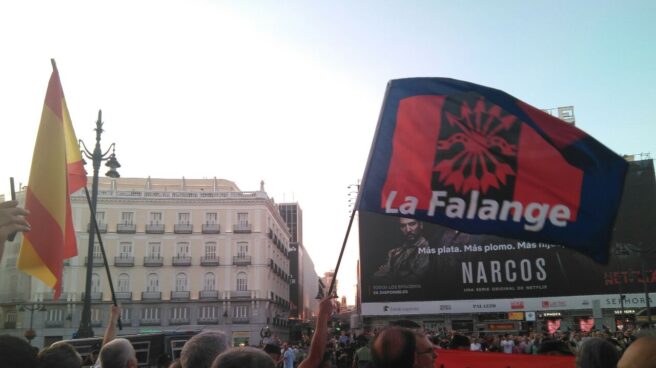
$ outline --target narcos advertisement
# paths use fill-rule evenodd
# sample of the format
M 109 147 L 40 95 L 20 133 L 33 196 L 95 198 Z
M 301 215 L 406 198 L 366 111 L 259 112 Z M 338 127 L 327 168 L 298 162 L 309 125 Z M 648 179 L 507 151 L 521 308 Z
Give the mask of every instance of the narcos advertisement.
M 360 235 L 361 291 L 364 314 L 452 313 L 478 311 L 540 310 L 579 308 L 591 308 L 589 296 L 599 296 L 595 299 L 610 300 L 622 293 L 639 295 L 644 292 L 644 282 L 651 288 L 656 287 L 656 187 L 652 160 L 631 162 L 610 251 L 610 262 L 606 265 L 599 264 L 586 256 L 554 244 L 463 233 L 444 227 L 407 218 L 359 212 Z

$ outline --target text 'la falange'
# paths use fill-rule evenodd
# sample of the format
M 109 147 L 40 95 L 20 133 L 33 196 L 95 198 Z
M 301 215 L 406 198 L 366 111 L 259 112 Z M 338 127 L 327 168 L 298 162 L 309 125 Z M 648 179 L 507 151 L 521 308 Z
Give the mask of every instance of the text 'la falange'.
M 521 202 L 504 200 L 500 203 L 493 199 L 482 199 L 479 204 L 480 191 L 472 190 L 468 201 L 462 198 L 453 196 L 449 197 L 447 191 L 433 191 L 427 212 L 427 216 L 434 216 L 438 208 L 444 208 L 444 215 L 449 218 L 468 219 L 477 219 L 487 221 L 492 220 L 520 222 L 525 221 L 524 229 L 530 231 L 538 231 L 542 230 L 547 219 L 554 226 L 563 227 L 567 226 L 567 221 L 571 219 L 571 209 L 563 204 L 550 205 L 545 203 L 530 202 L 525 206 Z M 418 198 L 413 196 L 406 196 L 403 203 L 394 209 L 393 204 L 397 195 L 397 191 L 391 191 L 386 199 L 385 210 L 386 214 L 414 215 L 418 206 Z

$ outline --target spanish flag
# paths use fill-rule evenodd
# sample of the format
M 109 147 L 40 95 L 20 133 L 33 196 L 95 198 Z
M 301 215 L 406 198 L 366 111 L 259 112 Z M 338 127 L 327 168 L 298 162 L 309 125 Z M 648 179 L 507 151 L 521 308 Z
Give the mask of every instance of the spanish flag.
M 86 186 L 86 176 L 78 144 L 64 97 L 63 90 L 55 62 L 52 60 L 53 70 L 48 86 L 35 146 L 26 196 L 25 208 L 30 211 L 29 220 L 33 225 L 31 231 L 24 234 L 17 265 L 20 270 L 39 279 L 54 290 L 54 298 L 58 299 L 61 293 L 63 260 L 77 255 L 75 231 L 72 222 L 72 214 L 70 200 L 70 194 Z

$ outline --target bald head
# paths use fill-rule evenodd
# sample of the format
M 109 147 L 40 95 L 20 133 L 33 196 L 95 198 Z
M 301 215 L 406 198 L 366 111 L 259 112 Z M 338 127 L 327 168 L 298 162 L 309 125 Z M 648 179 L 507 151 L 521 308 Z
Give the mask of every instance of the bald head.
M 99 358 L 103 368 L 132 368 L 137 366 L 136 354 L 134 348 L 128 340 L 123 338 L 116 338 L 103 346 L 100 352 Z
M 413 367 L 416 344 L 415 335 L 411 330 L 399 327 L 388 327 L 379 333 L 374 342 L 371 350 L 372 358 L 377 368 L 396 368 Z
M 656 368 L 656 337 L 652 336 L 646 336 L 638 339 L 631 344 L 626 350 L 617 364 L 617 368 Z

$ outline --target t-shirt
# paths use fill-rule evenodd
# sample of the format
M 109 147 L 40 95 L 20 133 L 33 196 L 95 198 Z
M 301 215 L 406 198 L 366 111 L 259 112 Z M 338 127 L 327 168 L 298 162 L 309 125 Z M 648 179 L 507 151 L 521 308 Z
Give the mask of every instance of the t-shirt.
M 473 351 L 481 351 L 481 344 L 479 343 L 471 343 L 470 346 L 470 350 Z
M 288 349 L 284 352 L 283 359 L 283 367 L 286 368 L 293 368 L 294 361 L 295 357 L 293 352 L 292 349 Z
M 500 344 L 501 344 L 504 353 L 510 354 L 513 352 L 514 342 L 515 341 L 508 339 L 510 340 L 501 340 Z

